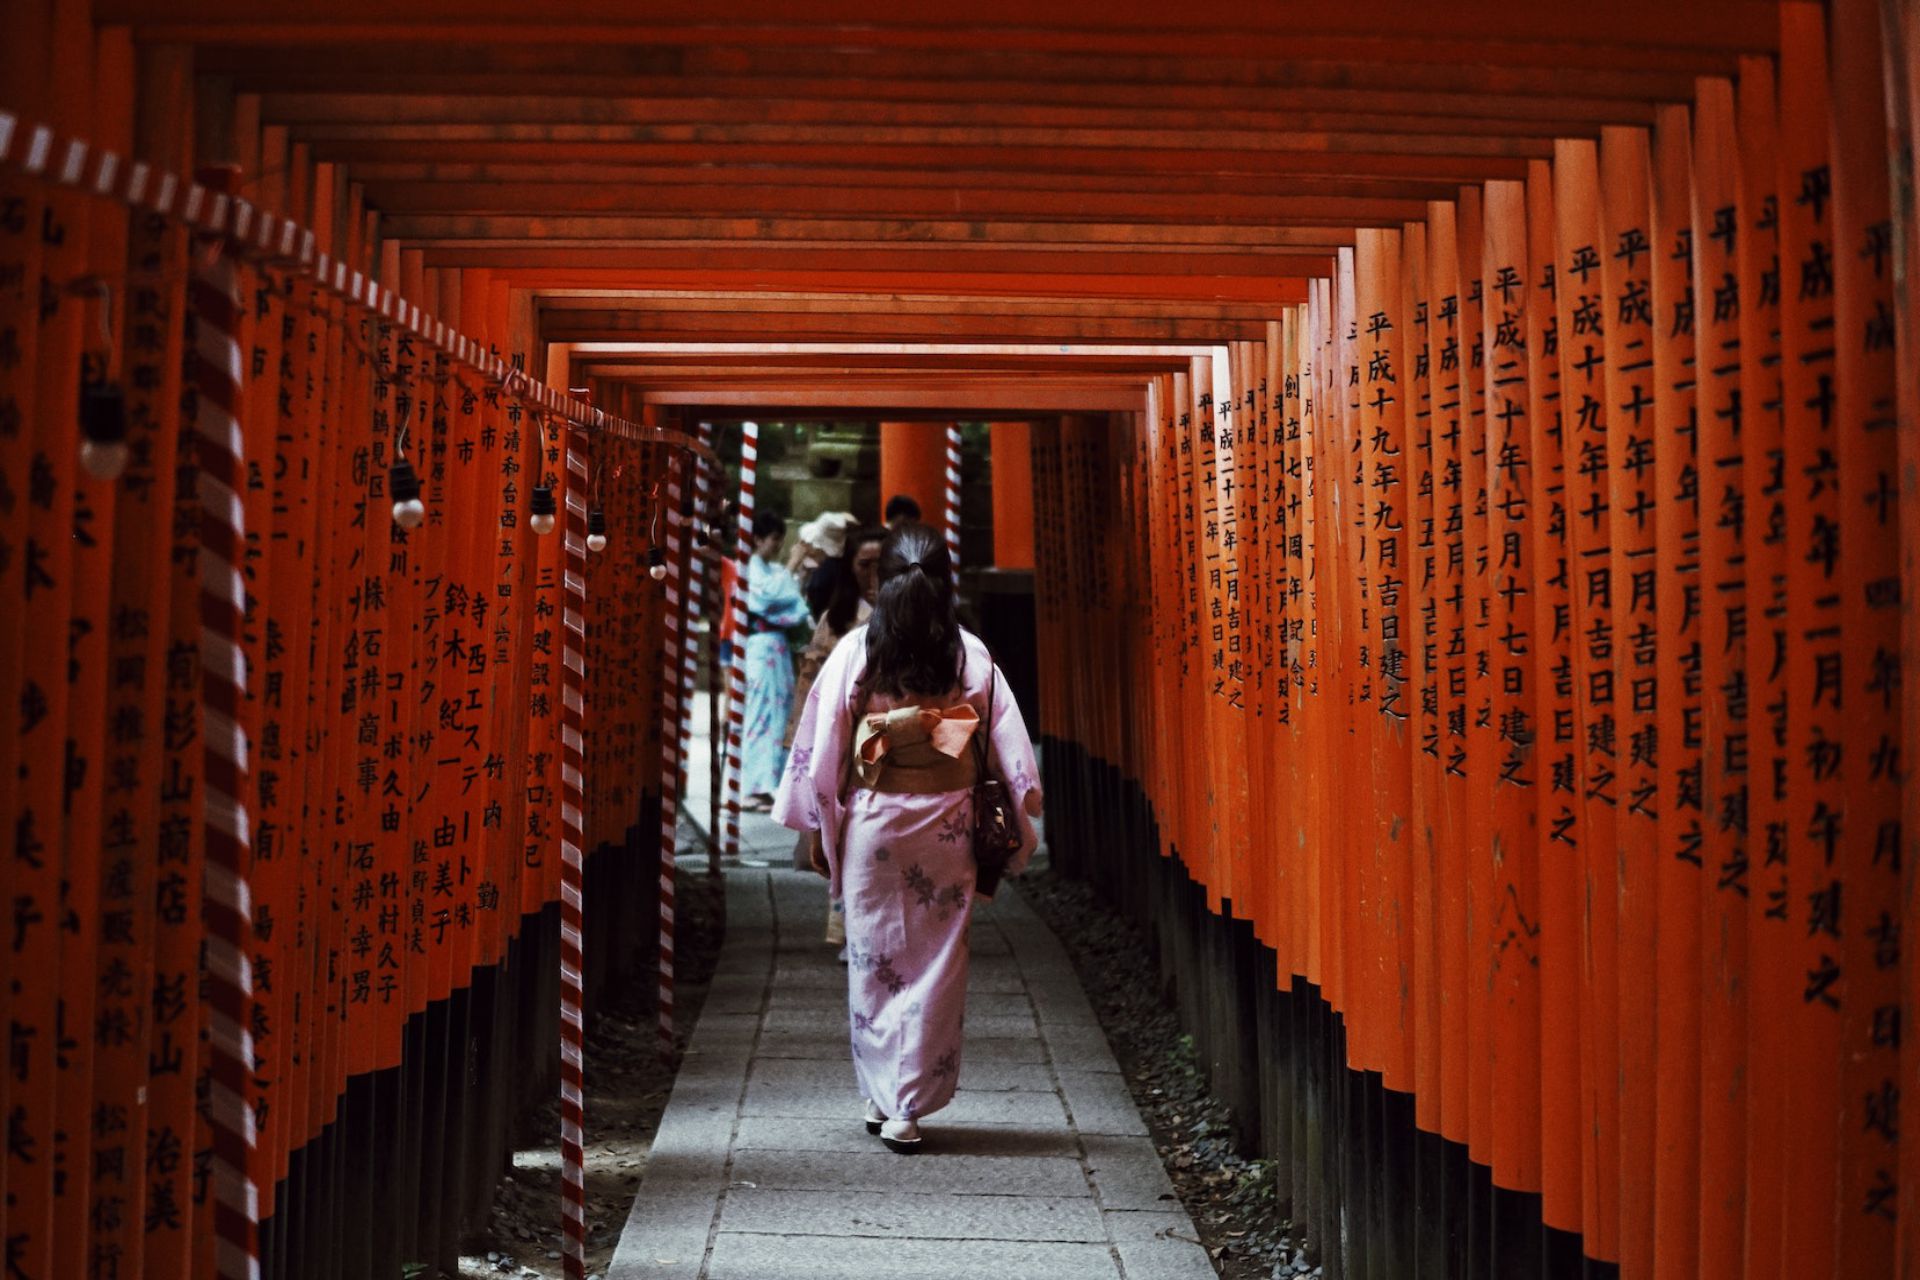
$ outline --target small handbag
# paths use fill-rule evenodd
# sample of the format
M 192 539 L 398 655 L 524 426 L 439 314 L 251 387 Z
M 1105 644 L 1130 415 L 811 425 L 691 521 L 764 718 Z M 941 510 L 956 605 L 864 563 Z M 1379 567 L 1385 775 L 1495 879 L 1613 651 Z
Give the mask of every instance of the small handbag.
M 993 666 L 989 692 L 988 714 L 983 732 L 977 729 L 973 736 L 977 768 L 977 779 L 972 791 L 973 811 L 972 849 L 976 863 L 976 889 L 982 896 L 991 897 L 996 891 L 1009 863 L 1021 847 L 1023 840 L 1009 788 L 991 773 L 989 766 L 989 743 L 992 729 L 994 700 L 997 692 L 997 666 Z

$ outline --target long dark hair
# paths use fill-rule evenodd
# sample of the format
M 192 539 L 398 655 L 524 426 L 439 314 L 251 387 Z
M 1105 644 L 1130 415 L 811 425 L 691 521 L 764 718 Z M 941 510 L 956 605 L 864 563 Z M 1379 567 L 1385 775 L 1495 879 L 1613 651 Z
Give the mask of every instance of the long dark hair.
M 866 669 L 860 683 L 865 693 L 878 691 L 894 697 L 946 695 L 960 683 L 964 658 L 961 628 L 955 613 L 952 564 L 944 540 L 924 524 L 905 523 L 891 531 L 883 541 L 878 569 L 881 583 L 866 635 Z

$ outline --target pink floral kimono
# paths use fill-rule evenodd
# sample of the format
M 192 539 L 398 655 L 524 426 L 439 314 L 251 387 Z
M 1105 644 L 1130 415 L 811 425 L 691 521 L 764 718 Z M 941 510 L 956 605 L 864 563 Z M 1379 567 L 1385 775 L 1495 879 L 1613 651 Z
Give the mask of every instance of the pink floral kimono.
M 859 679 L 866 663 L 866 627 L 849 631 L 822 667 L 801 716 L 773 814 L 795 831 L 821 830 L 833 897 L 845 899 L 852 1049 L 859 1089 L 889 1117 L 918 1120 L 947 1105 L 955 1091 L 961 1058 L 975 867 L 971 851 L 971 790 L 913 793 L 866 786 L 891 751 L 934 750 L 956 761 L 971 751 L 971 733 L 985 730 L 992 687 L 990 766 L 1009 788 L 1025 839 L 1008 872 L 1020 871 L 1033 852 L 1041 795 L 1034 751 L 1017 705 L 982 641 L 966 633 L 963 688 L 948 697 L 900 702 L 877 693 L 867 703 L 860 753 L 867 767 L 853 771 Z M 917 703 L 926 709 L 919 716 L 901 709 Z

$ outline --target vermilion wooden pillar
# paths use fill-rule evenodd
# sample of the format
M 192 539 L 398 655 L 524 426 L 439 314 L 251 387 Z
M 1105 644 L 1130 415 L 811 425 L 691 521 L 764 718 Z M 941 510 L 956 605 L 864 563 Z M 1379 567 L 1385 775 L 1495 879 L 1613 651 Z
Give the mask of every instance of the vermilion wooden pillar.
M 883 515 L 885 503 L 898 494 L 906 494 L 920 505 L 922 522 L 937 531 L 944 531 L 945 424 L 934 422 L 881 422 L 880 427 L 881 451 L 881 502 Z
M 989 430 L 992 467 L 993 566 L 1003 569 L 1033 569 L 1035 564 L 1031 423 L 1025 421 L 993 422 Z

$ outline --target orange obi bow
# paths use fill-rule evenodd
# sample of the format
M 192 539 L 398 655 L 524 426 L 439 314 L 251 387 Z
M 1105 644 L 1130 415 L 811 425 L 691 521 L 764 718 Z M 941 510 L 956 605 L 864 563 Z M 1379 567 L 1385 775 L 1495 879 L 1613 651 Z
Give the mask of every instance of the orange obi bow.
M 865 716 L 855 730 L 854 765 L 862 785 L 873 786 L 883 764 L 903 770 L 938 770 L 944 775 L 960 762 L 980 722 L 976 710 L 965 702 L 946 708 L 907 706 Z

